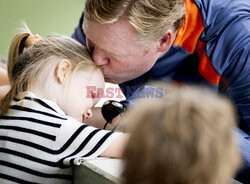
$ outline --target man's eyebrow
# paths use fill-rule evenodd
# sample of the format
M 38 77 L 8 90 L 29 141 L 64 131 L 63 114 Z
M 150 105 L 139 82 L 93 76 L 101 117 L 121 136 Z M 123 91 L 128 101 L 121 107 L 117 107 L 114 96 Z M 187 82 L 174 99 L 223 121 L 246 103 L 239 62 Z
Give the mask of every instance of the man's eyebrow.
M 116 52 L 110 51 L 112 52 L 107 51 L 108 53 L 115 57 L 123 57 L 127 55 L 128 54 L 120 53 L 119 54 Z
M 105 49 L 101 48 L 103 50 L 109 54 L 116 57 L 123 57 L 127 55 L 128 54 L 123 53 L 117 54 L 117 52 L 113 52 L 113 49 L 112 51 L 110 50 Z M 84 34 L 85 32 L 86 39 L 87 37 L 89 41 L 90 40 L 94 45 L 98 45 L 99 48 L 100 46 L 99 45 L 95 43 L 92 39 L 88 38 L 86 33 L 84 29 L 84 23 L 82 27 Z
M 106 52 L 111 55 L 115 57 L 123 57 L 127 55 L 128 54 L 123 53 L 119 53 L 118 55 L 118 53 L 113 51 L 114 50 L 108 50 L 105 48 L 106 49 L 102 48 L 92 40 L 88 38 L 94 45 L 98 45 L 98 47 Z

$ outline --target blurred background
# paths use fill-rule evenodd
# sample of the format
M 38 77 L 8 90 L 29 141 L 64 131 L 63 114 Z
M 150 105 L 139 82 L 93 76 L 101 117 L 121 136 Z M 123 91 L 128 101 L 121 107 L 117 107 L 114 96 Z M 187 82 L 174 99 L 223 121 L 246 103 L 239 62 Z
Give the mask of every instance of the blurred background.
M 84 7 L 84 0 L 0 0 L 0 55 L 7 57 L 8 49 L 9 44 L 13 36 L 17 33 L 18 29 L 21 25 L 20 22 L 22 21 L 26 22 L 33 34 L 38 34 L 42 36 L 47 35 L 51 33 L 55 33 L 72 36 L 71 35 L 78 24 L 79 19 Z

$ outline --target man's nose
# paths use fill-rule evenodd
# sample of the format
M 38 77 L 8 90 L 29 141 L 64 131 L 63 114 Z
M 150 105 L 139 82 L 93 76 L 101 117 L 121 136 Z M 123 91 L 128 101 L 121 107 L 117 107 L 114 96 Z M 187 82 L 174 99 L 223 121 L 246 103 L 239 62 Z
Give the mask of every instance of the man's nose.
M 107 65 L 109 63 L 109 59 L 107 55 L 103 50 L 97 48 L 93 51 L 92 56 L 92 58 L 94 62 L 97 66 Z

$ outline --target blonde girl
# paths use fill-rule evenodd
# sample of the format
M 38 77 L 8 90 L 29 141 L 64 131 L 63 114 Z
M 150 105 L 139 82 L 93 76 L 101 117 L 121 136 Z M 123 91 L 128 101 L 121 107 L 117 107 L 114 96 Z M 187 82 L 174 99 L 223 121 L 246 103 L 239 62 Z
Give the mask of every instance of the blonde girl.
M 87 86 L 94 86 L 97 88 L 104 88 L 104 81 L 102 73 L 94 64 L 91 59 L 86 48 L 69 37 L 61 36 L 47 36 L 42 38 L 38 35 L 33 35 L 28 31 L 15 35 L 10 45 L 8 60 L 8 76 L 10 80 L 11 88 L 10 90 L 1 102 L 0 117 L 0 183 L 45 183 L 49 184 L 64 183 L 72 183 L 73 178 L 72 173 L 72 165 L 79 165 L 82 159 L 89 159 L 99 156 L 120 157 L 123 145 L 126 140 L 126 135 L 98 129 L 84 124 L 85 119 L 91 117 L 91 108 L 98 100 L 94 98 L 96 93 L 87 94 Z

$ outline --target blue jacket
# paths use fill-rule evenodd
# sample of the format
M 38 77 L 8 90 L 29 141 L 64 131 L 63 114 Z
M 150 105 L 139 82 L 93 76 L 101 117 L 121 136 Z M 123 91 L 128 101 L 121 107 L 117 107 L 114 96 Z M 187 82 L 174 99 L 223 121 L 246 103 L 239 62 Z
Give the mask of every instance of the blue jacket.
M 184 26 L 179 30 L 175 41 L 170 49 L 164 56 L 157 60 L 155 64 L 148 72 L 137 78 L 119 85 L 124 89 L 127 105 L 133 103 L 133 99 L 138 97 L 138 93 L 148 82 L 156 80 L 172 80 L 186 84 L 196 84 L 208 86 L 216 91 L 221 91 L 230 97 L 236 105 L 238 113 L 240 130 L 235 132 L 239 135 L 240 148 L 245 161 L 245 168 L 237 176 L 239 180 L 245 183 L 250 183 L 250 91 L 250 0 L 185 0 L 187 14 Z M 85 36 L 82 29 L 82 25 L 84 18 L 82 14 L 78 27 L 76 27 L 73 37 L 86 46 Z

